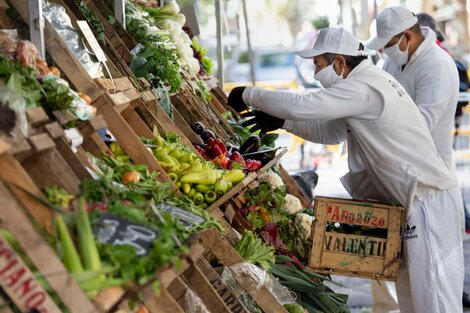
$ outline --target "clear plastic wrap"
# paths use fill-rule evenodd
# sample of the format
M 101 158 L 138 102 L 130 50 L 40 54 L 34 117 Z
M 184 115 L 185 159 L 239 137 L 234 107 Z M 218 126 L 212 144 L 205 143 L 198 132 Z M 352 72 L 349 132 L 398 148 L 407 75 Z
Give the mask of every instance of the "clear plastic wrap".
M 0 86 L 0 107 L 6 106 L 14 111 L 15 123 L 10 119 L 14 117 L 10 110 L 8 113 L 2 110 L 2 118 L 6 119 L 1 121 L 2 128 L 4 127 L 9 129 L 12 128 L 9 132 L 14 134 L 15 132 L 20 131 L 26 138 L 28 135 L 28 125 L 25 111 L 26 105 L 24 98 L 20 95 L 10 90 L 4 86 Z
M 186 291 L 185 296 L 186 312 L 191 313 L 211 313 L 206 307 L 205 305 L 198 295 L 193 292 L 191 288 L 187 288 Z
M 16 52 L 17 42 L 18 35 L 16 30 L 0 30 L 0 52 L 4 54 L 7 58 L 11 60 L 15 60 L 16 56 Z
M 103 76 L 102 68 L 100 62 L 93 60 L 89 52 L 83 44 L 80 33 L 73 28 L 70 18 L 63 7 L 59 5 L 46 2 L 43 8 L 43 14 L 59 34 L 92 78 L 97 78 Z
M 266 284 L 265 284 L 267 287 L 275 297 L 282 305 L 287 304 L 295 304 L 296 302 L 296 294 L 288 290 L 287 287 L 283 286 L 273 275 L 269 275 L 266 280 Z
M 94 114 L 93 108 L 84 101 L 76 92 L 69 88 L 69 93 L 73 98 L 71 105 L 69 110 L 72 115 L 81 120 L 89 120 Z M 43 81 L 52 80 L 64 85 L 69 86 L 68 82 L 56 76 L 51 75 L 43 78 Z
M 261 312 L 256 304 L 250 295 L 256 293 L 265 283 L 267 276 L 266 271 L 250 263 L 240 263 L 231 266 L 225 267 L 221 275 L 222 282 L 230 287 L 243 305 L 252 312 Z

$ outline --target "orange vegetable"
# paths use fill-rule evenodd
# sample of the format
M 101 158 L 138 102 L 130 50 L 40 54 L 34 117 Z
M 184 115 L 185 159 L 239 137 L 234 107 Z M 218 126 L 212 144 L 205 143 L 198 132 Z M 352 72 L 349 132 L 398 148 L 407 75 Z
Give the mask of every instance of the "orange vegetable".
M 51 66 L 48 68 L 51 73 L 52 71 L 52 74 L 58 77 L 61 77 L 61 74 L 58 68 L 54 66 Z
M 124 184 L 135 183 L 141 182 L 140 181 L 140 176 L 139 172 L 135 171 L 127 171 L 122 175 L 121 180 Z
M 91 105 L 92 103 L 92 102 L 91 98 L 87 95 L 83 93 L 79 92 L 78 93 L 77 92 L 78 96 L 82 98 L 87 104 Z

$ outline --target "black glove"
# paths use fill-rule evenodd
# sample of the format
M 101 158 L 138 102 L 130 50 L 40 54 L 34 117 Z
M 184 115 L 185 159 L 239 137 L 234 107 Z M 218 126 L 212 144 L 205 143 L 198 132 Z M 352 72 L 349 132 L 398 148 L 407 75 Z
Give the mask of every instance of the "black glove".
M 249 112 L 242 114 L 243 117 L 250 116 L 255 116 L 248 120 L 243 122 L 241 125 L 245 127 L 252 125 L 255 125 L 249 131 L 253 132 L 259 129 L 261 132 L 263 134 L 269 131 L 272 131 L 283 127 L 285 120 L 273 116 L 268 114 L 261 111 L 254 110 L 254 111 Z
M 228 97 L 228 101 L 227 103 L 230 107 L 234 108 L 237 112 L 241 112 L 247 110 L 248 108 L 244 101 L 243 100 L 242 96 L 244 91 L 246 87 L 235 87 L 230 93 Z

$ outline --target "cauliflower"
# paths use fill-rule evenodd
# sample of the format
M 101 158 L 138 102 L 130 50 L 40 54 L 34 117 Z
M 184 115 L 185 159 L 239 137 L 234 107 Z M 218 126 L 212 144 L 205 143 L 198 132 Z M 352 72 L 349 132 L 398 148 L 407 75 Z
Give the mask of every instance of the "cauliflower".
M 303 209 L 303 208 L 299 199 L 296 197 L 290 194 L 287 194 L 285 197 L 285 205 L 284 209 L 288 212 L 286 213 L 293 215 L 297 213 L 301 210 Z
M 262 174 L 258 177 L 258 181 L 259 183 L 266 182 L 270 184 L 271 184 L 272 188 L 274 189 L 280 186 L 283 186 L 284 184 L 283 180 L 282 179 L 279 175 L 274 172 L 270 171 L 272 172 Z
M 311 237 L 312 224 L 313 224 L 314 217 L 310 215 L 303 213 L 299 213 L 301 214 L 296 215 L 295 220 L 294 220 L 300 230 L 300 234 L 303 239 L 310 239 Z

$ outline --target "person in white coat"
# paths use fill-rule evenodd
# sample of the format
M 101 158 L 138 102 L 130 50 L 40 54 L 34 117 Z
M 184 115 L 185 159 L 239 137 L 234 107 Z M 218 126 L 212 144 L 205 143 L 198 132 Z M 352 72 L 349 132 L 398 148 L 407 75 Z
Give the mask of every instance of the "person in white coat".
M 453 129 L 455 112 L 458 100 L 459 87 L 459 78 L 454 61 L 447 52 L 437 45 L 435 32 L 428 27 L 420 27 L 417 17 L 407 8 L 398 6 L 386 8 L 376 17 L 375 24 L 376 30 L 373 37 L 366 43 L 366 47 L 373 50 L 384 49 L 387 59 L 382 68 L 396 78 L 403 86 L 416 104 L 423 115 L 430 130 L 438 152 L 450 170 L 455 174 L 455 163 L 453 147 Z M 372 281 L 373 308 L 372 313 L 399 313 L 393 283 L 378 284 Z M 464 219 L 462 210 L 460 224 L 464 229 Z
M 349 173 L 340 179 L 353 198 L 363 200 L 373 199 L 404 206 L 406 210 L 406 222 L 409 226 L 403 242 L 403 258 L 400 268 L 397 286 L 401 313 L 449 313 L 462 312 L 461 293 L 463 286 L 463 253 L 461 232 L 456 228 L 447 227 L 458 223 L 458 213 L 453 209 L 461 204 L 459 197 L 457 182 L 437 152 L 425 120 L 403 87 L 390 75 L 368 63 L 359 43 L 349 32 L 340 28 L 322 29 L 312 49 L 297 54 L 304 58 L 313 58 L 315 66 L 315 79 L 319 80 L 326 89 L 317 92 L 302 94 L 280 91 L 269 91 L 256 87 L 238 87 L 231 92 L 227 103 L 240 113 L 248 108 L 248 104 L 254 108 L 252 124 L 264 131 L 282 128 L 310 141 L 326 144 L 337 144 L 347 140 Z

